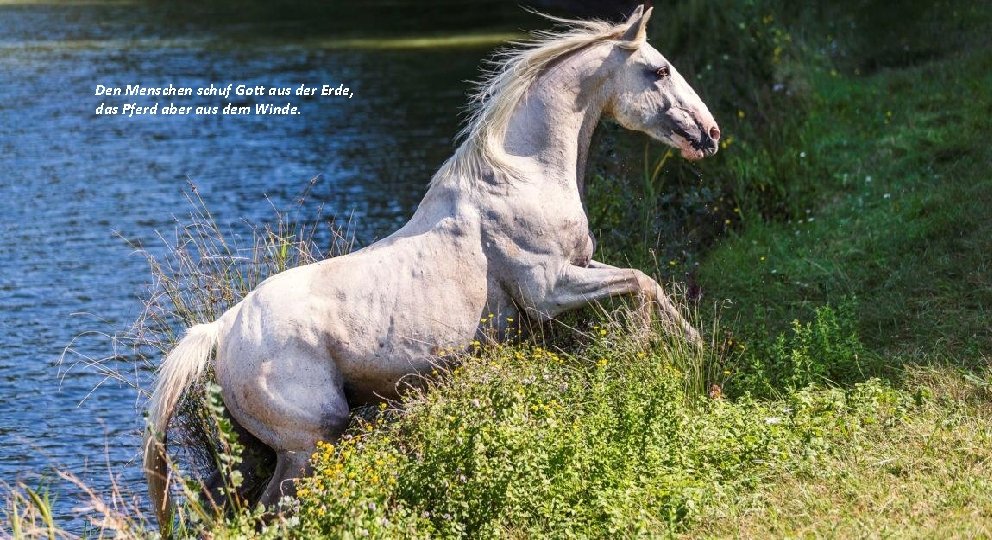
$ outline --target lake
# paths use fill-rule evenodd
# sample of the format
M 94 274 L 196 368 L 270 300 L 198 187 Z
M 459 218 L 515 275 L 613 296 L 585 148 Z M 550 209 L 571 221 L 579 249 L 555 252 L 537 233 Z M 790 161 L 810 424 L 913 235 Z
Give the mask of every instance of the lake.
M 349 221 L 361 244 L 397 229 L 413 211 L 435 169 L 451 153 L 469 80 L 477 77 L 479 62 L 519 24 L 505 9 L 479 2 L 479 11 L 404 6 L 380 0 L 357 16 L 344 9 L 313 5 L 306 9 L 274 11 L 264 3 L 149 3 L 103 2 L 58 3 L 0 2 L 0 298 L 0 480 L 47 487 L 56 499 L 56 516 L 77 530 L 83 526 L 73 515 L 77 493 L 52 475 L 53 468 L 71 471 L 98 492 L 109 492 L 112 479 L 133 495 L 143 497 L 144 485 L 138 460 L 143 401 L 134 388 L 105 376 L 85 362 L 115 353 L 109 334 L 126 329 L 140 312 L 140 300 L 151 280 L 145 259 L 128 244 L 132 242 L 158 254 L 191 209 L 185 197 L 193 185 L 222 226 L 236 234 L 250 234 L 249 224 L 272 222 L 276 209 L 286 209 L 317 176 L 307 207 Z M 300 115 L 177 115 L 111 116 L 94 114 L 100 103 L 217 106 L 218 97 L 94 96 L 97 86 L 191 87 L 236 85 L 349 87 L 354 97 L 292 97 Z M 113 365 L 146 387 L 152 375 L 122 360 Z M 231 95 L 232 103 L 247 106 L 275 100 Z

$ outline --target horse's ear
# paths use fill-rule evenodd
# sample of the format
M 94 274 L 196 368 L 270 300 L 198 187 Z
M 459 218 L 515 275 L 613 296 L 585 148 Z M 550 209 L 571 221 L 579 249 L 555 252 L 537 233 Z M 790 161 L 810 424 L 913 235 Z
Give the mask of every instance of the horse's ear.
M 640 19 L 644 12 L 645 6 L 644 4 L 639 4 L 632 12 L 626 21 L 625 25 L 631 25 L 635 22 Z
M 645 12 L 643 5 L 639 5 L 634 11 L 627 21 L 628 28 L 620 39 L 622 47 L 630 49 L 635 49 L 641 45 L 646 39 L 646 32 L 647 24 L 653 11 L 653 7 L 649 7 Z

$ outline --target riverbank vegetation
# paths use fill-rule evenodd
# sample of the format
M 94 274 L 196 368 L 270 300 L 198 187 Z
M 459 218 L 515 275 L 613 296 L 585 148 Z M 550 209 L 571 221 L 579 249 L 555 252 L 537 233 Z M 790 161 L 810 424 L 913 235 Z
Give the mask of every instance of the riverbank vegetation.
M 656 21 L 654 43 L 682 69 L 714 110 L 725 134 L 720 155 L 704 163 L 686 164 L 657 145 L 606 127 L 597 138 L 598 155 L 590 182 L 590 220 L 606 262 L 634 265 L 688 286 L 683 295 L 710 342 L 703 353 L 664 339 L 645 345 L 629 339 L 621 306 L 607 306 L 551 327 L 521 344 L 479 343 L 463 362 L 397 402 L 358 414 L 344 439 L 323 445 L 313 460 L 315 474 L 301 482 L 298 500 L 286 502 L 286 515 L 267 520 L 247 509 L 216 519 L 193 503 L 185 511 L 184 530 L 219 536 L 371 537 L 834 536 L 992 536 L 992 177 L 992 151 L 984 139 L 992 96 L 992 47 L 982 30 L 992 27 L 992 9 L 976 2 L 909 2 L 893 14 L 889 4 L 864 2 L 807 10 L 773 2 L 684 2 Z M 15 536 L 32 527 L 47 535 L 43 495 L 22 489 L 8 500 L 7 515 Z M 275 229 L 258 253 L 269 273 L 311 248 L 278 240 L 300 231 Z M 188 298 L 185 290 L 156 312 L 166 329 L 179 317 L 188 323 L 203 313 L 172 313 L 175 306 L 225 305 L 236 298 Z M 199 416 L 226 440 L 230 431 L 206 400 L 193 407 L 213 413 Z M 134 536 L 150 529 L 142 517 L 120 514 Z

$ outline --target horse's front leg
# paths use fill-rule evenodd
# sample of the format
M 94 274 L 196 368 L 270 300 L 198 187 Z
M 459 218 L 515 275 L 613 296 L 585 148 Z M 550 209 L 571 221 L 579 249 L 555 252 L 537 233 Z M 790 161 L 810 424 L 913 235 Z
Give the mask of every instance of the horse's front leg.
M 593 260 L 589 264 L 589 268 L 612 270 L 623 272 L 632 272 L 636 273 L 639 288 L 637 294 L 641 302 L 640 309 L 645 326 L 649 326 L 654 312 L 657 311 L 664 327 L 671 332 L 681 331 L 687 340 L 696 345 L 701 345 L 702 341 L 698 330 L 684 318 L 678 309 L 659 283 L 639 270 L 618 268 Z
M 587 267 L 572 265 L 567 266 L 556 281 L 534 305 L 537 310 L 552 315 L 620 295 L 634 295 L 641 301 L 640 310 L 645 330 L 649 329 L 653 314 L 657 311 L 664 327 L 669 331 L 682 333 L 687 340 L 697 345 L 701 345 L 701 339 L 697 330 L 684 318 L 659 284 L 640 270 L 614 267 L 597 261 L 590 261 Z

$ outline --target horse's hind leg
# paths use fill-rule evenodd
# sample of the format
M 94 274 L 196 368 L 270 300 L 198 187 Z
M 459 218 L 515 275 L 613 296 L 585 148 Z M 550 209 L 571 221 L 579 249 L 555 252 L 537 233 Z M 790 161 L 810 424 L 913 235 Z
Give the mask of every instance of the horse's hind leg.
M 293 401 L 294 408 L 281 410 L 283 415 L 279 424 L 278 441 L 272 445 L 276 451 L 276 466 L 272 476 L 258 501 L 269 508 L 275 506 L 282 496 L 295 496 L 295 480 L 309 472 L 309 459 L 316 450 L 318 441 L 333 441 L 346 429 L 349 419 L 349 407 L 342 388 L 336 385 L 329 388 L 312 389 L 305 395 L 298 394 L 298 398 Z M 288 394 L 285 399 L 293 399 Z
M 218 365 L 217 376 L 222 387 L 225 402 L 232 416 L 246 429 L 276 452 L 275 472 L 262 493 L 259 502 L 267 506 L 274 506 L 283 495 L 295 494 L 294 480 L 307 472 L 309 459 L 315 450 L 317 441 L 334 441 L 347 426 L 349 419 L 349 406 L 343 390 L 343 380 L 332 360 L 315 356 L 310 350 L 281 350 L 275 359 L 263 349 L 245 355 L 225 366 Z
M 259 502 L 267 507 L 274 507 L 283 496 L 296 496 L 295 480 L 309 473 L 309 461 L 316 449 L 317 441 L 333 441 L 346 429 L 349 419 L 349 408 L 342 391 L 338 389 L 328 389 L 321 400 L 301 399 L 299 404 L 312 408 L 311 414 L 304 414 L 298 409 L 290 416 L 283 417 L 288 421 L 281 426 L 278 446 L 273 445 L 276 451 L 276 465 L 272 476 L 261 495 Z
M 284 451 L 277 454 L 277 465 L 270 480 L 261 496 L 259 502 L 267 507 L 274 508 L 283 496 L 295 496 L 297 479 L 309 473 L 309 459 L 313 451 Z

